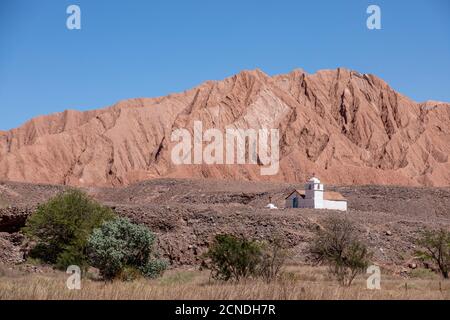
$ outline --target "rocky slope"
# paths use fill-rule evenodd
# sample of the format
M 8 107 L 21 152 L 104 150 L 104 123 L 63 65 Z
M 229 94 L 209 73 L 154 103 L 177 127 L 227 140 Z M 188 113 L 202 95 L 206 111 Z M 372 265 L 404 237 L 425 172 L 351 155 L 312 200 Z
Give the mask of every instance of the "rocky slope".
M 85 188 L 90 195 L 102 203 L 110 207 L 119 215 L 129 217 L 132 221 L 145 225 L 157 235 L 161 255 L 173 266 L 200 265 L 201 257 L 217 233 L 231 233 L 252 238 L 269 240 L 275 236 L 280 237 L 291 251 L 293 263 L 309 263 L 308 246 L 323 218 L 330 215 L 342 215 L 342 212 L 306 209 L 283 209 L 284 199 L 291 190 L 301 188 L 302 184 L 208 180 L 170 179 L 154 179 L 124 187 L 106 188 Z M 357 225 L 360 236 L 370 248 L 374 255 L 374 261 L 397 272 L 402 272 L 415 259 L 416 241 L 423 229 L 450 228 L 450 188 L 381 186 L 327 186 L 327 189 L 341 192 L 348 200 L 349 210 L 344 215 Z M 2 183 L 0 190 L 0 197 L 7 206 L 0 209 L 0 263 L 14 264 L 22 262 L 30 246 L 19 231 L 37 204 L 64 190 L 65 186 L 57 186 L 14 183 Z M 271 210 L 264 208 L 270 200 L 281 210 Z
M 327 184 L 385 184 L 450 186 L 450 104 L 434 102 L 416 103 L 391 89 L 387 84 L 377 77 L 343 69 L 319 71 L 315 74 L 308 74 L 299 69 L 288 74 L 271 77 L 258 70 L 246 71 L 222 81 L 209 81 L 189 91 L 158 98 L 130 99 L 105 109 L 86 112 L 69 111 L 33 119 L 19 128 L 0 133 L 0 180 L 85 186 L 117 186 L 158 177 L 183 177 L 250 180 L 302 181 L 314 171 Z M 280 132 L 280 170 L 276 176 L 260 176 L 260 165 L 174 165 L 171 160 L 171 151 L 175 143 L 171 142 L 171 133 L 178 128 L 186 128 L 191 131 L 196 120 L 202 121 L 204 129 L 216 127 L 223 132 L 226 127 L 243 128 L 278 128 Z

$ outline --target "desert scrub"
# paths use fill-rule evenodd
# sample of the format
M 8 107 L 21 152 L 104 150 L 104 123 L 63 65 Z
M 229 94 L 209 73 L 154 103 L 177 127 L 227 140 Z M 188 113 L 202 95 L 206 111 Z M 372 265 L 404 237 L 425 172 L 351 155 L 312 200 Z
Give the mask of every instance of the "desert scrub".
M 424 249 L 417 251 L 418 255 L 422 260 L 426 261 L 430 261 L 435 264 L 444 279 L 448 279 L 450 270 L 450 232 L 443 229 L 438 230 L 427 230 L 423 231 L 420 238 L 417 242 Z
M 97 228 L 104 222 L 111 219 L 116 215 L 108 208 L 99 204 L 82 191 L 74 189 L 72 189 L 59 194 L 42 205 L 39 205 L 36 211 L 27 221 L 24 229 L 24 233 L 33 240 L 36 241 L 36 246 L 30 251 L 30 256 L 54 265 L 60 269 L 64 269 L 71 265 L 77 265 L 84 268 L 87 264 L 85 252 L 87 240 L 93 229 Z
M 217 235 L 208 251 L 204 257 L 210 260 L 210 263 L 206 264 L 207 268 L 211 270 L 211 276 L 215 279 L 227 281 L 230 280 L 234 280 L 238 281 L 243 278 L 246 278 L 257 275 L 258 269 L 257 267 L 262 255 L 262 248 L 261 244 L 255 241 L 249 240 L 243 237 L 240 238 L 227 234 Z
M 310 248 L 311 252 L 318 262 L 323 262 L 329 265 L 330 273 L 335 276 L 340 284 L 346 286 L 350 286 L 356 275 L 365 272 L 369 264 L 370 254 L 365 244 L 358 239 L 356 232 L 356 227 L 347 218 L 334 217 L 330 217 L 323 220 L 323 227 L 318 230 Z
M 288 253 L 282 246 L 280 241 L 276 239 L 269 241 L 259 241 L 248 239 L 242 236 L 238 237 L 228 234 L 222 234 L 215 237 L 214 241 L 205 255 L 204 265 L 211 270 L 211 275 L 214 279 L 227 281 L 230 280 L 238 281 L 247 278 L 262 278 L 267 282 L 274 280 L 278 277 L 286 261 Z
M 261 252 L 261 256 L 258 265 L 258 275 L 264 279 L 268 283 L 277 279 L 280 275 L 285 265 L 289 255 L 289 251 L 285 248 L 285 244 L 280 236 L 274 236 L 270 241 L 266 241 L 262 243 Z
M 135 224 L 126 218 L 118 218 L 114 220 L 105 222 L 101 227 L 94 230 L 88 240 L 87 250 L 90 264 L 100 270 L 100 273 L 104 279 L 111 280 L 115 278 L 119 278 L 123 280 L 132 280 L 137 278 L 137 273 L 145 277 L 152 278 L 160 276 L 167 267 L 166 263 L 156 258 L 154 249 L 155 239 L 155 235 L 144 226 Z

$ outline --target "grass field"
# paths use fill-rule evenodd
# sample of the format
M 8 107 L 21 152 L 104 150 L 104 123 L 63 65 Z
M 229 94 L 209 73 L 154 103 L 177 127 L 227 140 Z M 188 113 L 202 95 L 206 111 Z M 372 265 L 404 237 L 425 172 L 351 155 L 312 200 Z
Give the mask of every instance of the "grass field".
M 416 278 L 406 280 L 396 276 L 382 276 L 381 285 L 381 290 L 367 290 L 365 277 L 360 277 L 348 288 L 341 287 L 334 280 L 330 279 L 325 268 L 297 266 L 288 268 L 280 279 L 269 284 L 258 280 L 250 280 L 238 283 L 226 283 L 210 280 L 208 271 L 186 270 L 170 270 L 161 279 L 149 280 L 142 279 L 131 282 L 117 282 L 108 283 L 83 279 L 81 290 L 69 290 L 66 286 L 67 274 L 60 272 L 56 272 L 41 274 L 23 274 L 4 269 L 0 271 L 0 299 L 30 299 L 34 300 L 55 299 L 105 299 L 109 300 L 142 299 L 178 300 L 183 299 L 216 299 L 220 300 L 247 299 L 291 299 L 295 300 L 342 299 L 450 299 L 450 281 L 442 281 L 438 276 L 426 274 L 423 279 L 420 272 Z

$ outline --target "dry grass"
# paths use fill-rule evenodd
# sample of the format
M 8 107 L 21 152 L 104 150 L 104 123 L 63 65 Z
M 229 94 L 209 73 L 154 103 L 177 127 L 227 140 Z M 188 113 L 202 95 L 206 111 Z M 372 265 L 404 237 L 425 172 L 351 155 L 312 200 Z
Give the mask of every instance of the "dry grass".
M 390 276 L 382 277 L 382 290 L 366 290 L 365 279 L 361 277 L 349 288 L 340 287 L 335 281 L 329 279 L 325 269 L 321 268 L 301 267 L 290 267 L 281 279 L 270 284 L 257 280 L 251 280 L 235 284 L 210 281 L 208 272 L 171 270 L 160 279 L 156 280 L 140 280 L 132 282 L 119 282 L 107 283 L 83 279 L 81 290 L 68 290 L 65 285 L 66 277 L 65 273 L 31 274 L 19 274 L 11 272 L 0 272 L 0 299 L 80 299 L 84 300 L 99 299 L 158 299 L 162 300 L 201 299 L 232 300 L 237 299 L 292 299 L 297 300 L 306 299 L 310 300 L 331 299 L 450 299 L 450 281 L 441 281 L 441 291 L 438 278 L 432 279 L 412 279 L 406 280 Z

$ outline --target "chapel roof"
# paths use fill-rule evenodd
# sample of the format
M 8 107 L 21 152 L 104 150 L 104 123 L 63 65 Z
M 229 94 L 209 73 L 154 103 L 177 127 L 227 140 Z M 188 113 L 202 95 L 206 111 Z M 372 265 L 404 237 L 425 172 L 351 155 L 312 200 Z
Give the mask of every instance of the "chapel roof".
M 332 191 L 326 191 L 328 192 L 324 192 L 324 200 L 339 201 L 346 201 L 346 199 L 341 193 Z M 292 194 L 296 192 L 303 198 L 305 198 L 305 190 L 301 190 L 295 189 L 297 190 L 293 190 L 285 199 L 289 198 Z

